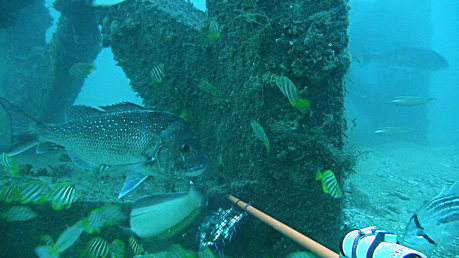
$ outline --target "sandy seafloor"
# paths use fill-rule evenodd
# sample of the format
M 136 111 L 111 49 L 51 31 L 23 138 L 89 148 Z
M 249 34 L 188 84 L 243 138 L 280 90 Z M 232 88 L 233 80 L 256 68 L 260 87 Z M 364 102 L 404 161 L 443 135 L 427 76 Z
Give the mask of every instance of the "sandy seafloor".
M 414 213 L 425 203 L 441 192 L 444 187 L 449 186 L 459 179 L 459 146 L 444 147 L 429 147 L 401 141 L 368 147 L 358 147 L 363 153 L 355 169 L 343 186 L 345 209 L 343 213 L 343 220 L 348 228 L 361 228 L 369 226 L 376 226 L 381 230 L 402 234 L 406 224 Z M 450 257 L 459 258 L 459 237 L 451 244 L 439 247 L 432 251 L 422 252 L 429 257 Z

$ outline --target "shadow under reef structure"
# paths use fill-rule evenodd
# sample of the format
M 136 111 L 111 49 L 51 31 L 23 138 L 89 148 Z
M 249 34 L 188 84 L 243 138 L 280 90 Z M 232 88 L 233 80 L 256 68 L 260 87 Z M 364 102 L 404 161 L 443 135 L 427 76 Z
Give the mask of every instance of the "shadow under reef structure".
M 323 193 L 321 183 L 315 180 L 317 170 L 332 169 L 340 185 L 355 165 L 356 153 L 347 147 L 345 137 L 346 123 L 344 113 L 344 77 L 352 59 L 347 50 L 348 45 L 349 7 L 347 1 L 259 1 L 253 0 L 207 1 L 207 12 L 200 11 L 184 0 L 131 0 L 109 8 L 90 8 L 76 1 L 58 0 L 54 7 L 62 12 L 57 31 L 50 44 L 45 47 L 48 65 L 47 89 L 37 90 L 38 99 L 45 106 L 32 113 L 42 118 L 57 108 L 65 111 L 77 96 L 84 79 L 69 84 L 68 72 L 73 64 L 84 61 L 76 57 L 85 56 L 84 62 L 92 62 L 100 49 L 98 43 L 111 48 L 115 59 L 130 80 L 132 88 L 143 98 L 145 106 L 151 109 L 171 112 L 183 117 L 204 146 L 209 162 L 208 168 L 203 175 L 192 180 L 209 195 L 209 213 L 226 204 L 224 198 L 231 193 L 337 252 L 340 234 L 342 201 Z M 297 244 L 260 222 L 252 218 L 239 227 L 237 235 L 224 249 L 225 254 L 235 257 L 281 257 L 299 249 Z M 292 85 L 279 83 L 282 76 L 288 77 L 298 90 L 297 98 L 303 100 L 301 108 L 284 96 L 277 84 L 292 89 Z M 255 121 L 262 126 L 270 144 L 258 140 L 250 124 Z M 85 15 L 86 19 L 72 19 L 70 13 Z M 101 25 L 101 35 L 94 29 Z M 21 97 L 16 97 L 15 103 L 21 103 Z M 33 87 L 26 81 L 23 87 Z M 62 101 L 53 102 L 60 97 Z

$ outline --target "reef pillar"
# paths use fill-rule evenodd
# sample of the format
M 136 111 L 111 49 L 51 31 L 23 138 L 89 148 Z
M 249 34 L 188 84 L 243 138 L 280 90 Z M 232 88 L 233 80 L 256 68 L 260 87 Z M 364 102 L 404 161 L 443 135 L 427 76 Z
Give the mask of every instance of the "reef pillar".
M 14 12 L 16 19 L 7 28 L 0 30 L 0 44 L 4 46 L 5 51 L 1 53 L 1 74 L 2 85 L 0 89 L 0 94 L 22 108 L 28 113 L 41 120 L 49 122 L 54 122 L 62 120 L 68 108 L 72 106 L 84 82 L 84 77 L 74 78 L 69 73 L 70 68 L 77 62 L 93 62 L 100 50 L 100 32 L 98 26 L 99 22 L 96 10 L 83 1 L 58 0 L 54 2 L 55 9 L 61 12 L 56 31 L 48 44 L 46 40 L 46 31 L 53 22 L 48 10 L 44 5 L 44 0 L 35 0 L 20 11 Z
M 346 172 L 354 166 L 355 155 L 345 148 L 344 86 L 343 79 L 351 61 L 348 51 L 348 4 L 346 0 L 334 1 L 207 1 L 208 15 L 194 8 L 187 1 L 169 1 L 165 0 L 145 1 L 129 1 L 109 10 L 103 22 L 103 46 L 111 46 L 116 59 L 130 80 L 133 88 L 142 97 L 149 108 L 181 114 L 188 122 L 203 144 L 209 159 L 209 167 L 203 176 L 194 181 L 201 188 L 206 188 L 210 198 L 209 211 L 226 204 L 221 200 L 230 193 L 255 206 L 332 249 L 337 250 L 341 223 L 341 201 L 323 193 L 321 183 L 314 180 L 317 170 L 332 169 L 341 185 Z M 283 256 L 300 248 L 290 240 L 258 221 L 251 219 L 239 231 L 233 242 L 225 247 L 225 254 L 241 257 Z M 310 110 L 301 112 L 291 104 L 275 84 L 275 76 L 288 76 L 298 88 L 302 97 L 310 101 Z M 271 151 L 267 154 L 264 145 L 255 136 L 249 124 L 256 120 L 264 129 L 270 141 Z M 164 78 L 160 84 L 150 77 L 151 69 L 164 63 Z M 206 91 L 201 82 L 209 83 Z

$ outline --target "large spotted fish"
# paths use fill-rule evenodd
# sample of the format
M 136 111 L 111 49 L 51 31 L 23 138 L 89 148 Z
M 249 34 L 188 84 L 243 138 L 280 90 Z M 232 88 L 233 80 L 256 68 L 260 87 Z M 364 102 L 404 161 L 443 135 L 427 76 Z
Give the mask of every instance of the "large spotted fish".
M 87 169 L 94 169 L 102 165 L 126 171 L 126 179 L 119 195 L 120 198 L 132 190 L 146 179 L 149 175 L 158 175 L 176 177 L 188 177 L 200 175 L 207 168 L 207 159 L 200 143 L 183 120 L 179 117 L 168 113 L 149 110 L 132 103 L 123 103 L 111 106 L 101 107 L 102 111 L 84 106 L 75 106 L 69 116 L 69 122 L 60 124 L 45 124 L 29 116 L 16 106 L 0 97 L 0 105 L 4 107 L 10 118 L 12 137 L 12 143 L 9 155 L 15 155 L 41 143 L 49 142 L 64 147 L 71 159 L 81 167 Z

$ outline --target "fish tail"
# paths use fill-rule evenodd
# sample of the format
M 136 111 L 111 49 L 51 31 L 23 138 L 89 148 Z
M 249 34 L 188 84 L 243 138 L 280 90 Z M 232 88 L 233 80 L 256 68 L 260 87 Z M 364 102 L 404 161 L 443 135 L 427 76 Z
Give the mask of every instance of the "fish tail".
M 37 145 L 39 143 L 37 135 L 38 130 L 42 124 L 37 120 L 28 115 L 24 112 L 18 107 L 12 104 L 3 98 L 0 97 L 0 104 L 5 110 L 8 114 L 10 120 L 11 132 L 12 136 L 11 141 L 11 146 L 8 155 L 15 155 L 20 153 L 32 147 Z
M 323 175 L 320 170 L 319 168 L 317 171 L 316 178 L 314 178 L 318 181 L 322 180 L 323 179 Z

